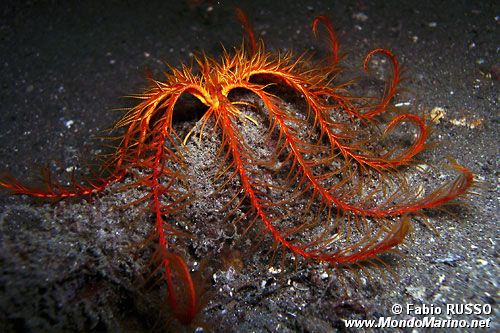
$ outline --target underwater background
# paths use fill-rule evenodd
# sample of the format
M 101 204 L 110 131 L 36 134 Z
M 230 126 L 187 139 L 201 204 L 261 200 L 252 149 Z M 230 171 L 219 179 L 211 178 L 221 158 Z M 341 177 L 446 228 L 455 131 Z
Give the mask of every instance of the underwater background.
M 329 47 L 324 38 L 316 39 L 309 26 L 316 15 L 329 15 L 337 31 L 346 69 L 362 74 L 362 62 L 367 51 L 380 46 L 394 51 L 405 71 L 402 86 L 412 93 L 407 103 L 420 112 L 445 111 L 432 132 L 436 147 L 426 153 L 427 159 L 439 164 L 449 155 L 472 170 L 483 184 L 456 216 L 435 213 L 429 216 L 440 235 L 417 223 L 402 252 L 406 255 L 395 258 L 392 267 L 398 279 L 374 275 L 371 282 L 341 290 L 321 266 L 305 265 L 282 276 L 273 272 L 265 262 L 239 271 L 219 271 L 211 282 L 216 292 L 206 297 L 207 305 L 201 310 L 200 323 L 217 332 L 241 331 L 320 332 L 346 330 L 343 319 L 390 317 L 392 304 L 432 304 L 465 303 L 492 304 L 494 312 L 466 319 L 492 319 L 491 331 L 498 330 L 498 183 L 499 26 L 500 4 L 496 1 L 268 1 L 126 1 L 2 1 L 0 13 L 0 170 L 25 180 L 45 166 L 57 173 L 68 173 L 86 156 L 102 153 L 106 149 L 99 137 L 121 114 L 114 109 L 132 105 L 124 96 L 143 90 L 148 73 L 160 80 L 166 63 L 174 67 L 191 61 L 194 51 L 214 56 L 241 44 L 243 30 L 233 14 L 235 5 L 246 11 L 257 35 L 262 37 L 269 50 L 311 51 L 318 56 L 329 54 Z M 144 289 L 135 281 L 147 271 L 147 253 L 131 249 L 131 245 L 148 235 L 146 229 L 130 221 L 138 211 L 126 217 L 110 209 L 120 197 L 48 203 L 11 195 L 4 191 L 0 193 L 0 332 L 52 332 L 83 331 L 137 332 L 153 330 L 161 308 L 162 297 Z

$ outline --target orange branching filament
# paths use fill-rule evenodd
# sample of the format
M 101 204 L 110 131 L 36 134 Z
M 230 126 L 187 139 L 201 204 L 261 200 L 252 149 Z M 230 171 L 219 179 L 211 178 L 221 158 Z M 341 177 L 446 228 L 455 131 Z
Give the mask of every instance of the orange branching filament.
M 241 46 L 232 52 L 225 51 L 219 60 L 202 55 L 195 57 L 195 65 L 171 68 L 164 81 L 152 80 L 152 88 L 136 96 L 141 102 L 131 109 L 116 123 L 115 128 L 123 128 L 124 132 L 115 153 L 104 166 L 111 176 L 83 186 L 64 187 L 48 181 L 46 190 L 36 190 L 14 180 L 4 180 L 0 184 L 16 193 L 43 198 L 67 198 L 97 193 L 126 177 L 130 180 L 123 188 L 138 187 L 148 189 L 143 197 L 130 204 L 148 204 L 154 217 L 157 246 L 154 261 L 166 284 L 167 302 L 176 319 L 183 324 L 191 324 L 199 310 L 200 303 L 187 260 L 180 249 L 181 240 L 190 241 L 175 225 L 175 216 L 198 197 L 190 189 L 185 170 L 189 162 L 185 156 L 189 145 L 215 135 L 220 141 L 212 182 L 216 189 L 212 195 L 225 195 L 228 199 L 223 208 L 226 218 L 225 223 L 231 223 L 243 229 L 241 234 L 255 233 L 253 238 L 271 240 L 273 259 L 278 256 L 283 262 L 290 254 L 297 259 L 327 263 L 333 268 L 366 260 L 376 260 L 376 255 L 392 249 L 403 241 L 410 228 L 410 215 L 422 215 L 421 211 L 440 206 L 465 195 L 473 183 L 473 173 L 454 162 L 450 163 L 458 175 L 455 180 L 430 189 L 412 188 L 406 175 L 408 170 L 415 167 L 414 157 L 425 149 L 428 133 L 425 121 L 418 115 L 391 111 L 388 106 L 395 95 L 400 77 L 399 63 L 393 53 L 385 49 L 376 49 L 368 53 L 364 61 L 364 68 L 367 72 L 373 57 L 386 57 L 391 65 L 392 73 L 382 98 L 377 99 L 357 96 L 347 91 L 353 82 L 339 83 L 339 49 L 333 25 L 327 17 L 318 16 L 311 25 L 315 33 L 322 24 L 328 33 L 332 56 L 326 61 L 314 63 L 308 55 L 297 56 L 266 51 L 263 42 L 256 42 L 252 29 L 244 13 L 238 10 L 237 15 L 248 35 L 248 47 Z M 206 112 L 191 130 L 181 134 L 175 127 L 173 120 L 174 109 L 182 96 L 190 95 L 206 106 Z M 388 140 L 400 128 L 406 128 L 406 144 L 399 145 L 395 140 Z M 248 139 L 248 130 L 261 133 L 258 144 Z M 294 108 L 281 94 L 295 97 L 299 106 Z

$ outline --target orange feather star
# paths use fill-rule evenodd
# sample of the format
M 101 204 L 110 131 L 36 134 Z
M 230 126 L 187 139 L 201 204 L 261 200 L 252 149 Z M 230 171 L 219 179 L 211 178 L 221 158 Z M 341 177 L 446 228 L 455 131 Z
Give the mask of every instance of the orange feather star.
M 220 138 L 220 148 L 215 158 L 220 167 L 214 172 L 215 195 L 229 190 L 230 198 L 222 209 L 226 212 L 226 219 L 250 233 L 261 222 L 259 231 L 254 231 L 258 240 L 271 236 L 273 256 L 281 249 L 281 261 L 290 252 L 294 257 L 328 263 L 333 267 L 372 259 L 378 254 L 392 249 L 403 241 L 410 228 L 409 216 L 464 196 L 473 184 L 473 173 L 454 162 L 453 167 L 459 174 L 455 181 L 441 185 L 428 193 L 410 188 L 402 168 L 407 168 L 413 164 L 415 156 L 425 149 L 429 130 L 421 116 L 408 113 L 395 114 L 388 110 L 400 80 L 399 64 L 394 54 L 385 49 L 375 49 L 366 56 L 363 66 L 366 72 L 373 56 L 385 56 L 392 65 L 392 76 L 383 98 L 377 103 L 371 98 L 356 97 L 347 92 L 350 83 L 338 83 L 339 48 L 333 25 L 327 17 L 319 16 L 311 24 L 315 34 L 322 23 L 327 30 L 331 47 L 331 58 L 325 63 L 313 63 L 308 56 L 267 52 L 262 41 L 256 42 L 253 31 L 245 14 L 239 9 L 237 15 L 248 35 L 248 49 L 243 46 L 230 53 L 225 51 L 220 60 L 201 55 L 195 57 L 195 66 L 170 69 L 164 81 L 152 80 L 153 86 L 147 91 L 134 97 L 142 100 L 117 122 L 114 129 L 125 129 L 115 153 L 104 165 L 110 175 L 84 185 L 76 184 L 70 188 L 47 181 L 47 189 L 33 189 L 13 179 L 0 181 L 0 185 L 16 193 L 42 198 L 68 198 L 95 194 L 126 177 L 134 179 L 125 188 L 136 187 L 147 188 L 147 194 L 130 204 L 147 203 L 154 215 L 157 246 L 153 260 L 166 284 L 168 304 L 176 320 L 185 325 L 192 323 L 200 310 L 201 302 L 187 262 L 181 255 L 180 240 L 187 238 L 172 222 L 175 215 L 198 198 L 188 189 L 187 162 L 182 153 L 196 131 L 201 141 L 210 125 Z M 197 124 L 186 135 L 179 135 L 173 120 L 174 111 L 180 99 L 189 94 L 206 106 L 206 111 Z M 405 123 L 415 128 L 415 139 L 407 146 L 388 150 L 383 140 Z M 259 146 L 252 145 L 245 132 L 253 127 L 261 135 Z M 290 105 L 280 94 L 298 96 L 305 110 Z M 390 117 L 384 130 L 380 131 L 381 116 Z M 237 191 L 230 184 L 239 184 Z

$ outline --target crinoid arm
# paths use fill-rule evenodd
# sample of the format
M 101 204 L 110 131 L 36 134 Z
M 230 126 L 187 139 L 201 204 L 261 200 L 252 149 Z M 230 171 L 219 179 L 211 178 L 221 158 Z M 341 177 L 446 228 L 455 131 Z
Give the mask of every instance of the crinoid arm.
M 199 291 L 193 280 L 188 265 L 179 252 L 183 249 L 179 245 L 189 239 L 188 235 L 175 226 L 177 215 L 195 198 L 186 187 L 186 179 L 183 168 L 185 167 L 181 146 L 183 140 L 174 129 L 172 122 L 174 111 L 179 100 L 185 94 L 189 94 L 197 98 L 205 104 L 209 104 L 213 97 L 202 86 L 199 78 L 191 74 L 191 68 L 183 66 L 182 70 L 172 69 L 164 82 L 154 81 L 151 89 L 140 95 L 134 96 L 142 101 L 116 123 L 116 128 L 125 127 L 125 133 L 114 157 L 114 164 L 119 165 L 129 165 L 141 172 L 131 172 L 134 178 L 132 185 L 146 188 L 148 193 L 140 202 L 146 202 L 154 218 L 155 224 L 154 240 L 156 241 L 155 252 L 152 263 L 155 268 L 152 276 L 160 276 L 166 287 L 166 302 L 172 316 L 183 325 L 190 325 L 195 319 L 199 310 Z M 199 61 L 199 67 L 205 66 L 206 62 Z M 204 117 L 211 115 L 208 110 Z M 189 133 L 184 140 L 189 138 Z
M 49 171 L 43 171 L 43 185 L 40 187 L 30 186 L 10 176 L 5 176 L 0 179 L 0 186 L 10 191 L 15 194 L 26 195 L 33 197 L 44 199 L 62 199 L 80 197 L 92 195 L 101 192 L 113 183 L 120 181 L 125 176 L 125 172 L 119 172 L 106 176 L 94 176 L 92 180 L 88 177 L 82 177 L 84 178 L 78 181 L 73 174 L 70 179 L 70 185 L 64 185 L 57 181 L 53 180 Z
M 318 25 L 320 22 L 324 24 L 327 30 L 329 37 L 329 41 L 331 46 L 332 56 L 331 63 L 329 64 L 332 68 L 336 66 L 339 60 L 339 48 L 337 36 L 334 28 L 333 24 L 330 19 L 326 16 L 321 15 L 315 18 L 312 23 L 312 29 L 315 35 L 317 33 Z
M 249 40 L 250 50 L 253 55 L 257 50 L 257 46 L 254 31 L 249 20 L 245 12 L 240 8 L 236 8 L 235 11 L 236 16 L 239 21 L 242 25 L 247 35 Z
M 380 48 L 377 48 L 368 53 L 365 58 L 363 66 L 365 71 L 368 71 L 368 66 L 372 56 L 378 53 L 382 54 L 389 58 L 392 64 L 392 68 L 393 74 L 386 93 L 380 103 L 367 112 L 363 114 L 363 117 L 368 118 L 372 118 L 386 111 L 387 107 L 392 99 L 396 93 L 397 88 L 400 78 L 400 74 L 399 63 L 396 57 L 393 53 L 388 50 Z

